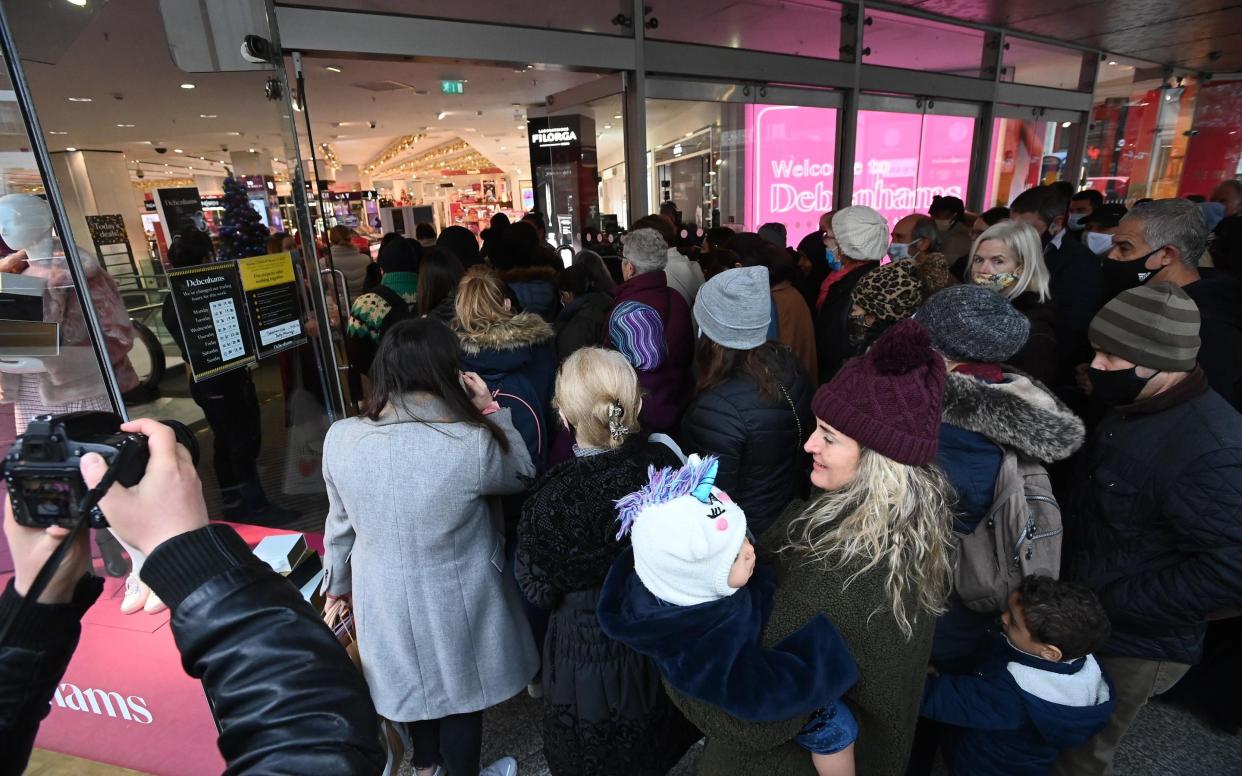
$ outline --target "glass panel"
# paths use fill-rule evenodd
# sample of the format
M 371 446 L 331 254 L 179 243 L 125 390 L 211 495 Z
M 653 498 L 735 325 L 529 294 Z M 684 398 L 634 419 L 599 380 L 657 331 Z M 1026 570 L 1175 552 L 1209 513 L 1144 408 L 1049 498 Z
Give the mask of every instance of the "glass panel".
M 985 33 L 980 30 L 882 11 L 867 11 L 870 24 L 864 26 L 864 63 L 917 70 L 938 72 L 973 77 L 980 77 L 985 37 Z
M 1088 186 L 1103 192 L 1107 200 L 1131 203 L 1137 199 L 1175 196 L 1178 190 L 1198 86 L 1194 79 L 1188 78 L 1172 89 L 1159 78 L 1136 78 L 1135 66 L 1116 60 L 1109 60 L 1100 66 L 1087 150 Z
M 1006 206 L 1021 192 L 1033 186 L 1073 178 L 1073 171 L 1067 163 L 1073 126 L 1071 122 L 1040 121 L 1003 118 L 996 118 L 993 125 L 993 136 L 990 148 L 985 198 L 985 207 Z
M 1242 81 L 1212 81 L 1200 87 L 1193 128 L 1195 133 L 1189 140 L 1179 192 L 1179 196 L 1198 194 L 1209 198 L 1218 184 L 1223 180 L 1242 177 L 1242 109 Z
M 1045 86 L 1063 89 L 1077 90 L 1080 84 L 1084 52 L 1062 48 L 1043 43 L 1015 37 L 1006 37 L 1002 80 L 1015 83 Z
M 970 159 L 976 119 L 968 117 L 863 110 L 858 114 L 857 143 L 853 205 L 870 205 L 892 222 L 913 212 L 926 213 L 934 195 L 953 196 L 964 199 L 969 177 Z
M 346 10 L 460 20 L 496 24 L 566 30 L 611 35 L 630 35 L 630 29 L 618 25 L 613 22 L 622 6 L 618 3 L 588 3 L 577 0 L 543 0 L 538 3 L 514 3 L 507 0 L 479 0 L 463 6 L 432 0 L 298 0 L 297 5 L 316 6 L 338 10 Z
M 659 26 L 646 31 L 646 38 L 788 54 L 826 59 L 840 59 L 841 5 L 823 0 L 791 3 L 780 0 L 746 0 L 724 4 L 710 0 L 662 0 L 651 3 Z
M 837 109 L 748 103 L 649 100 L 647 137 L 653 163 L 651 167 L 653 202 L 674 201 L 685 222 L 702 227 L 725 226 L 740 231 L 754 231 L 765 222 L 784 223 L 790 245 L 795 245 L 802 236 L 817 229 L 819 217 L 832 209 L 837 125 Z
M 556 247 L 570 246 L 576 251 L 593 244 L 597 249 L 602 238 L 607 246 L 609 234 L 614 239 L 628 224 L 625 181 L 625 147 L 623 135 L 623 97 L 618 93 L 579 104 L 563 106 L 552 112 L 547 119 L 535 119 L 530 122 L 530 148 L 537 210 L 545 215 L 548 225 L 548 241 Z
M 212 517 L 304 528 L 320 528 L 327 504 L 319 468 L 319 449 L 328 426 L 326 376 L 335 380 L 316 343 L 317 336 L 339 339 L 340 331 L 321 330 L 312 312 L 307 275 L 316 271 L 314 263 L 286 259 L 288 328 L 273 329 L 275 309 L 246 296 L 233 259 L 280 251 L 282 241 L 269 245 L 270 234 L 293 234 L 285 244 L 314 244 L 277 200 L 303 185 L 293 152 L 289 113 L 278 73 L 270 65 L 242 72 L 183 72 L 173 63 L 158 4 L 146 3 L 147 13 L 134 14 L 132 4 L 112 3 L 73 9 L 75 25 L 57 24 L 61 7 L 4 0 L 9 17 L 22 16 L 15 40 L 52 155 L 75 243 L 91 247 L 121 291 L 121 321 L 131 324 L 142 350 L 128 362 L 142 368 L 147 382 L 125 397 L 131 416 L 180 419 L 196 433 L 202 453 L 199 470 Z M 178 251 L 186 264 L 210 263 L 210 272 L 237 272 L 237 286 L 213 308 L 204 300 L 192 301 L 186 285 L 177 310 L 170 288 L 169 246 L 173 237 L 184 241 Z M 94 227 L 109 220 L 124 225 L 128 239 L 118 243 Z M 136 387 L 127 363 L 116 364 L 116 375 L 123 389 Z M 196 381 L 186 360 L 195 356 L 199 367 Z M 112 310 L 95 298 L 101 316 L 112 317 Z M 359 279 L 370 259 L 359 255 Z M 264 18 L 261 3 L 248 9 Z
M 9 77 L 0 53 L 0 133 L 8 150 L 0 155 L 0 458 L 8 452 L 15 436 L 22 434 L 33 416 L 83 410 L 114 411 L 92 346 L 81 304 L 69 270 L 63 239 L 55 233 L 44 187 Z M 129 359 L 135 338 L 116 279 L 104 270 L 92 249 L 78 246 L 79 269 L 85 276 L 122 389 L 133 389 L 138 381 Z

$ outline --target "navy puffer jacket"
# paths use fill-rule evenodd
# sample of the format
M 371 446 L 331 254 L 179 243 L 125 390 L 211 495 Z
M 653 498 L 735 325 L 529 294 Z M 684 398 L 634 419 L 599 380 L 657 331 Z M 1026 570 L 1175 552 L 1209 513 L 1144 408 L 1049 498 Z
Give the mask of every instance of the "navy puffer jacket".
M 750 376 L 735 376 L 696 397 L 685 413 L 681 428 L 683 449 L 688 453 L 713 454 L 720 458 L 716 484 L 743 507 L 751 533 L 760 534 L 778 517 L 789 502 L 806 491 L 809 483 L 809 458 L 801 448 L 816 423 L 810 405 L 813 388 L 807 375 L 787 348 L 777 343 L 769 343 L 761 347 L 771 348 L 773 373 L 784 389 L 776 387 L 774 397 L 766 401 L 760 395 L 758 383 Z
M 1194 664 L 1201 657 L 1206 618 L 1210 613 L 1242 607 L 1242 416 L 1208 386 L 1200 369 L 1182 383 L 1150 399 L 1111 411 L 1098 427 L 1085 452 L 1081 476 L 1063 516 L 1067 534 L 1062 576 L 1088 585 L 1099 595 L 1113 625 L 1113 637 L 1099 653 Z

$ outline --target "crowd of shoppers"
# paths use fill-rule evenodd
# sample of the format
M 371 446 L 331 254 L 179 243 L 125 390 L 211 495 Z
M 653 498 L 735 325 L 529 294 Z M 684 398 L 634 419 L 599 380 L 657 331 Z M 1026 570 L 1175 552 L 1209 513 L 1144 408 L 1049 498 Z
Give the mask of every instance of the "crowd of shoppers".
M 1236 632 L 1219 628 L 1242 610 L 1242 450 L 1239 214 L 1225 214 L 1212 231 L 1206 209 L 1185 200 L 1154 200 L 1123 211 L 1090 193 L 1038 185 L 1004 207 L 973 215 L 953 196 L 892 223 L 867 206 L 840 208 L 791 248 L 783 226 L 767 223 L 755 234 L 710 229 L 702 247 L 676 240 L 675 208 L 639 219 L 624 237 L 617 276 L 597 251 L 582 250 L 568 267 L 549 261 L 535 221 L 494 220 L 482 247 L 466 230 L 390 240 L 380 253 L 378 285 L 353 299 L 350 351 L 370 378 L 364 414 L 334 424 L 325 442 L 327 594 L 348 603 L 357 620 L 362 669 L 375 712 L 408 726 L 417 776 L 479 774 L 483 710 L 526 689 L 541 701 L 544 753 L 553 774 L 664 774 L 702 737 L 701 774 L 928 774 L 940 758 L 953 774 L 1104 774 L 1141 707 L 1188 675 L 1202 684 L 1237 673 Z M 501 758 L 483 773 L 513 774 L 513 761 Z M 157 549 L 141 573 L 165 574 Z M 190 589 L 174 588 L 164 598 L 176 610 Z M 1235 204 L 1230 185 L 1215 204 Z

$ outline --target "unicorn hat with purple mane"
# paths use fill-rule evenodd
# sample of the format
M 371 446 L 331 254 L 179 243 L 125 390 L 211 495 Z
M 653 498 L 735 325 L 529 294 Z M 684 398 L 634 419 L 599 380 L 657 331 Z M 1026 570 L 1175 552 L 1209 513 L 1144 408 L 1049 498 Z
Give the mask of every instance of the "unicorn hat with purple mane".
M 616 502 L 621 524 L 618 538 L 629 532 L 634 551 L 635 570 L 641 582 L 656 597 L 674 605 L 689 606 L 709 602 L 732 595 L 736 590 L 728 585 L 729 572 L 746 538 L 746 517 L 741 508 L 725 493 L 714 487 L 718 462 L 715 457 L 692 455 L 681 469 L 649 467 L 649 484 Z

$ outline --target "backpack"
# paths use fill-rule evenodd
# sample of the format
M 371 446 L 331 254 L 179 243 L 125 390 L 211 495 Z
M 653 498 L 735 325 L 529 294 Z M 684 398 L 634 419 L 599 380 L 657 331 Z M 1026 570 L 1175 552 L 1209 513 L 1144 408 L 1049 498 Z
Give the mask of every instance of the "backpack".
M 996 482 L 993 503 L 988 513 L 971 534 L 957 534 L 958 554 L 955 570 L 955 588 L 966 607 L 978 612 L 996 612 L 1006 610 L 1009 595 L 1027 574 L 1059 577 L 1063 528 L 1060 509 L 1053 495 L 1049 477 L 1041 464 L 1006 447 Z

